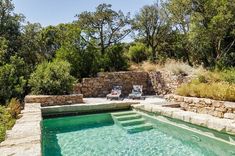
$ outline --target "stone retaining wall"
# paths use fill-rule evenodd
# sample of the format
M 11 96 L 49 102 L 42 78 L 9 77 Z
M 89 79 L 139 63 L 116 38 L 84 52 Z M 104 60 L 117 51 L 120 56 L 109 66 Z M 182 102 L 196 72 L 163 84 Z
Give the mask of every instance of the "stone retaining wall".
M 167 72 L 160 71 L 156 72 L 152 72 L 148 73 L 149 72 L 133 71 L 126 71 L 124 72 L 118 72 L 100 73 L 99 72 L 98 77 L 92 78 L 84 78 L 81 83 L 77 84 L 74 89 L 74 93 L 79 94 L 83 94 L 85 98 L 86 97 L 105 97 L 111 90 L 114 85 L 119 85 L 123 86 L 123 90 L 122 91 L 124 96 L 126 96 L 131 92 L 133 84 L 134 85 L 143 85 L 143 93 L 146 95 L 151 95 L 155 94 L 160 95 L 165 95 L 171 93 L 173 93 L 178 86 L 185 82 L 188 82 L 190 79 L 190 77 L 180 75 L 176 76 Z
M 172 74 L 171 72 L 163 71 L 158 71 L 156 72 L 150 72 L 149 75 L 153 88 L 157 95 L 161 95 L 162 96 L 168 94 L 174 93 L 177 88 L 183 83 L 185 83 L 189 82 L 192 78 L 192 76 L 176 75 Z
M 84 97 L 104 97 L 108 94 L 109 94 L 113 86 L 117 85 L 121 85 L 123 87 L 122 89 L 122 93 L 125 97 L 126 96 L 131 92 L 133 85 L 143 85 L 143 93 L 146 94 L 155 94 L 154 90 L 153 89 L 151 81 L 147 72 L 135 72 L 129 71 L 131 72 L 118 72 L 100 73 L 99 72 L 98 77 L 92 78 L 84 78 L 81 83 L 76 85 L 74 92 L 76 93 L 80 93 L 84 95 Z
M 208 114 L 216 117 L 223 118 L 231 119 L 235 120 L 235 102 L 231 102 L 214 100 L 205 98 L 187 97 L 171 94 L 170 95 L 166 95 L 165 98 L 168 101 L 180 102 L 179 103 L 182 109 L 189 111 L 190 111 L 203 114 Z
M 25 98 L 25 103 L 41 103 L 41 106 L 48 106 L 61 105 L 65 105 L 76 104 L 83 103 L 83 95 L 81 94 L 73 94 L 71 95 L 27 95 Z

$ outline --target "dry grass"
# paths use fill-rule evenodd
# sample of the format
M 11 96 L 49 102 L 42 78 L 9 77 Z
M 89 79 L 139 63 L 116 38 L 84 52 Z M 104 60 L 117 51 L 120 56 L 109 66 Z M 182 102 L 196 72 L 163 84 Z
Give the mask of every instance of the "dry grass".
M 157 71 L 166 71 L 171 73 L 175 75 L 179 75 L 181 74 L 185 75 L 189 75 L 198 71 L 201 68 L 196 69 L 192 67 L 185 63 L 172 60 L 167 60 L 165 64 L 155 64 L 148 61 L 146 61 L 140 64 L 131 64 L 129 70 L 136 71 L 144 71 L 148 72 Z
M 188 96 L 205 98 L 209 98 L 217 100 L 231 101 L 235 101 L 235 84 L 230 84 L 225 82 L 221 82 L 203 83 L 198 82 L 200 81 L 195 80 L 190 83 L 181 85 L 176 91 L 177 94 L 184 96 Z
M 164 69 L 169 72 L 173 73 L 175 75 L 190 75 L 195 72 L 195 69 L 187 64 L 185 63 L 173 60 L 168 60 L 165 64 Z
M 148 61 L 146 61 L 140 64 L 131 64 L 130 68 L 129 69 L 129 70 L 134 71 L 143 71 L 150 72 L 159 70 L 163 68 L 161 65 L 155 64 Z
M 21 111 L 21 106 L 20 101 L 15 98 L 12 98 L 8 105 L 8 109 L 10 114 L 11 114 L 13 118 L 17 118 Z

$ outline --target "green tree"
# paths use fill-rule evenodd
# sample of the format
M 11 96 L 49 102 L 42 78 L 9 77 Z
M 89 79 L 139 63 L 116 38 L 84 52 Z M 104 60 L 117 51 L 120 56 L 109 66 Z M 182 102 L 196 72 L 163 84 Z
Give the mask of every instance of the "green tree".
M 124 54 L 124 45 L 122 44 L 115 44 L 117 45 L 113 45 L 108 48 L 106 53 L 104 57 L 102 60 L 104 64 L 104 65 L 101 67 L 105 69 L 105 71 L 120 71 L 127 70 L 128 66 L 127 59 Z
M 214 66 L 224 58 L 229 59 L 228 56 L 234 55 L 235 47 L 234 42 L 235 44 L 235 1 L 229 0 L 210 0 L 206 1 L 192 1 L 193 11 L 190 24 L 191 29 L 189 33 L 189 38 L 194 52 L 194 59 L 198 62 L 202 62 L 206 66 Z M 235 59 L 232 60 L 235 61 Z
M 100 50 L 102 55 L 104 55 L 107 48 L 113 44 L 114 44 L 118 43 L 130 33 L 130 29 L 128 27 L 130 20 L 129 13 L 128 15 L 124 15 L 122 11 L 117 12 L 111 9 L 111 5 L 109 4 L 101 4 L 97 7 L 95 12 L 82 12 L 81 14 L 77 15 L 79 25 L 82 31 L 82 38 L 87 42 L 95 47 L 97 46 Z M 91 42 L 91 41 L 95 41 L 96 42 Z
M 42 30 L 42 28 L 40 24 L 38 23 L 27 23 L 22 29 L 21 38 L 20 36 L 21 42 L 21 46 L 19 50 L 18 55 L 24 59 L 25 63 L 29 65 L 32 71 L 33 69 L 34 71 L 35 66 L 41 62 L 46 58 L 45 54 L 42 48 L 40 47 L 44 47 L 41 44 L 42 40 L 41 42 L 39 35 Z
M 166 5 L 169 13 L 169 17 L 171 22 L 172 22 L 174 28 L 176 29 L 175 32 L 177 36 L 175 36 L 175 42 L 174 46 L 177 51 L 175 52 L 181 53 L 180 56 L 182 56 L 183 60 L 188 62 L 191 66 L 192 64 L 192 62 L 190 57 L 193 52 L 191 48 L 191 43 L 190 45 L 188 34 L 189 36 L 190 26 L 190 17 L 192 13 L 192 0 L 172 0 Z
M 157 4 L 152 4 L 154 5 L 147 5 L 143 7 L 140 11 L 135 17 L 133 24 L 132 22 L 132 26 L 136 31 L 137 29 L 137 38 L 139 38 L 143 40 L 147 45 L 147 46 L 151 48 L 151 59 L 152 61 L 156 60 L 157 56 L 157 49 L 160 43 L 164 42 L 170 30 L 170 26 L 167 20 L 167 16 L 165 11 L 162 7 Z
M 18 38 L 20 35 L 20 28 L 21 24 L 20 22 L 24 19 L 23 15 L 14 13 L 13 14 L 14 6 L 11 0 L 1 0 L 0 3 L 0 37 L 1 37 L 5 38 L 8 42 L 8 47 L 7 54 L 6 56 L 8 60 L 6 61 L 9 61 L 10 57 L 15 54 L 20 46 L 20 42 Z

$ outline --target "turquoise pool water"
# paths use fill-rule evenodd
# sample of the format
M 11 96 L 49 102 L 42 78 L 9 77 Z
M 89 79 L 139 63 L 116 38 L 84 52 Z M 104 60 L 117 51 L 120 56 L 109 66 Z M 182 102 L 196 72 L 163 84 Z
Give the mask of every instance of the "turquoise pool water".
M 152 129 L 140 131 L 137 133 L 129 133 L 121 126 L 115 122 L 110 113 L 105 113 L 103 114 L 99 114 L 78 116 L 58 118 L 48 119 L 43 120 L 42 127 L 43 136 L 42 149 L 43 156 L 212 156 L 217 155 L 224 156 L 235 155 L 234 150 L 234 146 L 203 136 L 197 136 L 192 132 L 157 121 L 147 121 L 154 125 Z

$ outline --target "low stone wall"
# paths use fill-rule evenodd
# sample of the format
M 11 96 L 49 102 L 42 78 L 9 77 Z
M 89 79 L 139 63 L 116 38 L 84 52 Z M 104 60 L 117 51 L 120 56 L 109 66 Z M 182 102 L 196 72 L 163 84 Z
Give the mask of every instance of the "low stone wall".
M 165 98 L 168 101 L 180 102 L 179 103 L 181 107 L 181 108 L 187 111 L 190 111 L 203 114 L 208 114 L 216 117 L 223 118 L 231 119 L 235 120 L 235 102 L 231 102 L 214 100 L 205 98 L 187 97 L 171 94 L 170 95 L 166 95 Z
M 48 106 L 61 105 L 65 105 L 76 104 L 83 103 L 83 95 L 81 94 L 73 94 L 69 95 L 27 95 L 25 98 L 24 102 L 27 103 L 41 103 L 41 106 Z
M 125 72 L 118 72 L 100 73 L 99 72 L 98 77 L 92 78 L 84 78 L 81 83 L 76 85 L 74 91 L 76 93 L 80 93 L 84 95 L 84 97 L 104 97 L 108 94 L 109 94 L 113 86 L 117 85 L 121 85 L 123 87 L 122 89 L 122 93 L 125 97 L 126 96 L 130 93 L 131 93 L 133 85 L 143 85 L 143 93 L 146 94 L 155 94 L 154 90 L 153 89 L 151 81 L 147 72 L 136 72 L 129 71 Z
M 79 94 L 83 94 L 85 98 L 86 97 L 105 97 L 111 90 L 114 85 L 119 85 L 123 86 L 123 88 L 122 92 L 124 96 L 126 96 L 131 92 L 133 85 L 143 85 L 143 93 L 146 95 L 151 95 L 156 94 L 162 96 L 171 93 L 173 93 L 177 87 L 183 83 L 190 81 L 190 77 L 180 75 L 178 76 L 172 74 L 168 72 L 160 71 L 147 73 L 149 72 L 133 71 L 126 71 L 124 72 L 115 72 L 103 73 L 99 73 L 97 77 L 93 78 L 84 78 L 81 83 L 77 84 L 74 89 L 74 93 Z

